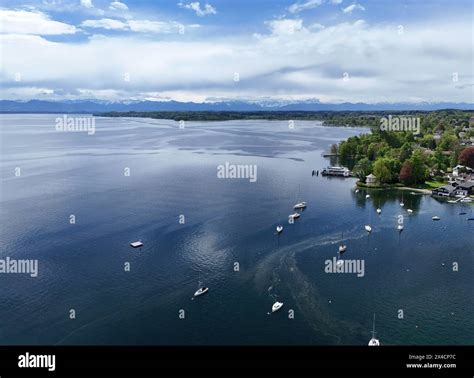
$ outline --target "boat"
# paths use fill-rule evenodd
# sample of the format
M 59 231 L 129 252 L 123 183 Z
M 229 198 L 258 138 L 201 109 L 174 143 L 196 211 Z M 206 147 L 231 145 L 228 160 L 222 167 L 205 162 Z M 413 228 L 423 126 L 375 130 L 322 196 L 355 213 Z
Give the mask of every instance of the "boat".
M 457 200 L 449 200 L 446 202 L 453 204 L 457 203 Z
M 144 245 L 140 240 L 139 241 L 131 242 L 130 245 L 132 248 L 139 248 L 143 246 Z
M 441 218 L 438 216 L 433 216 L 432 219 L 434 221 L 439 221 Z
M 379 208 L 377 208 L 376 212 L 378 212 L 376 213 L 380 215 L 382 212 L 382 210 L 379 206 Z
M 356 188 L 355 193 L 359 193 L 359 189 L 357 189 Z
M 402 193 L 402 199 L 400 203 L 400 206 L 403 207 L 404 207 L 403 192 Z
M 307 206 L 306 202 L 302 201 L 304 202 L 302 202 L 295 204 L 293 208 L 296 210 L 305 209 Z
M 209 289 L 206 287 L 201 287 L 194 293 L 194 297 L 197 297 L 202 295 L 208 292 Z
M 279 235 L 283 230 L 283 226 L 279 225 L 276 227 L 276 231 Z
M 276 301 L 272 306 L 272 313 L 273 313 L 279 310 L 283 307 L 284 303 Z
M 462 198 L 460 202 L 467 203 L 473 202 L 472 201 L 472 199 L 468 197 L 464 197 L 466 198 Z
M 418 193 L 416 193 L 412 191 L 412 192 L 409 193 L 412 195 L 416 195 Z
M 300 218 L 301 214 L 300 216 L 300 213 L 296 212 L 294 213 L 289 215 L 288 218 L 290 219 L 294 219 L 292 220 Z
M 372 231 L 372 227 L 369 225 L 365 225 L 365 230 L 369 233 Z
M 404 227 L 402 224 L 398 224 L 397 227 L 397 228 L 399 232 L 403 231 Z
M 347 247 L 342 241 L 343 239 L 343 231 L 341 237 L 341 242 L 338 249 L 339 253 L 342 254 L 346 251 Z
M 350 176 L 350 172 L 348 168 L 344 167 L 334 166 L 330 166 L 322 170 L 321 174 L 324 176 L 337 176 L 348 177 Z
M 407 212 L 410 214 L 414 213 L 413 212 L 413 210 L 411 209 L 407 209 Z
M 370 194 L 368 194 L 364 197 L 367 199 L 370 198 Z
M 369 342 L 368 345 L 369 346 L 380 346 L 380 342 L 375 336 L 375 314 L 374 312 L 373 319 L 373 324 L 372 337 Z

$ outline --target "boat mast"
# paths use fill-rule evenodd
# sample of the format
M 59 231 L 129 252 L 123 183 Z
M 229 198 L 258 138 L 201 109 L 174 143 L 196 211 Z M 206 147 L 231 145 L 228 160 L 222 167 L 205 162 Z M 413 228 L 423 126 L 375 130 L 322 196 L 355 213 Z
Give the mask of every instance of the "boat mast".
M 372 338 L 375 339 L 375 312 L 373 315 L 373 327 L 372 334 Z

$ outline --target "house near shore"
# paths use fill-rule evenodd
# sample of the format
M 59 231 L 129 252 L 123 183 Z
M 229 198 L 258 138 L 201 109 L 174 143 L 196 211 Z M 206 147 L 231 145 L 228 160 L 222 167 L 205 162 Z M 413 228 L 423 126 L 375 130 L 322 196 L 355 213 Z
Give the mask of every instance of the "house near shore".
M 466 197 L 474 194 L 474 181 L 470 181 L 461 183 L 455 182 L 449 185 L 446 185 L 432 190 L 432 195 L 442 197 Z
M 377 178 L 376 176 L 371 173 L 367 176 L 366 177 L 366 185 L 369 186 L 377 186 L 378 183 Z

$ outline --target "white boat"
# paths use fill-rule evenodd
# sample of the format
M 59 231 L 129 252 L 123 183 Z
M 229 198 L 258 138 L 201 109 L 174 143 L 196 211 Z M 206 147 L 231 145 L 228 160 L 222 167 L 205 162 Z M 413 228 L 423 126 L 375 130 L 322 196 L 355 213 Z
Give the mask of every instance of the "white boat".
M 432 219 L 434 221 L 439 221 L 441 218 L 438 216 L 433 216 Z
M 370 194 L 368 194 L 364 197 L 367 199 L 370 198 Z
M 455 200 L 449 200 L 446 202 L 453 204 L 457 203 L 457 201 Z
M 347 248 L 347 246 L 342 242 L 343 238 L 343 231 L 341 237 L 341 242 L 338 249 L 339 253 L 341 254 L 345 252 Z
M 355 193 L 359 193 L 359 189 L 357 189 L 356 188 Z
M 206 287 L 201 287 L 194 293 L 194 297 L 197 297 L 202 295 L 208 292 L 209 289 Z
M 401 207 L 404 207 L 404 203 L 402 201 L 400 204 Z
M 411 214 L 413 213 L 413 210 L 411 209 L 407 209 L 407 212 Z
M 144 245 L 140 240 L 139 241 L 131 242 L 130 245 L 132 248 L 138 248 L 143 246 Z
M 369 342 L 368 345 L 369 346 L 380 346 L 380 342 L 375 336 L 375 315 L 374 313 L 373 320 L 373 324 L 372 337 Z
M 277 311 L 282 308 L 282 307 L 284 303 L 280 302 L 276 301 L 278 302 L 275 302 L 272 306 L 272 313 L 273 313 Z
M 462 201 L 459 202 L 468 203 L 472 202 L 472 199 L 468 197 L 466 197 L 460 200 Z
M 306 202 L 303 201 L 303 202 L 298 203 L 294 205 L 294 209 L 296 210 L 305 209 L 307 206 Z
M 295 219 L 301 218 L 300 217 L 300 213 L 296 212 L 294 213 L 289 215 L 288 218 L 290 218 L 294 220 Z
M 369 225 L 365 225 L 365 230 L 369 233 L 372 231 L 372 227 Z
M 383 213 L 382 212 L 381 208 L 377 208 L 376 212 L 379 214 Z
M 402 230 L 403 232 L 404 226 L 402 224 L 398 224 L 397 229 L 397 230 L 401 232 Z
M 276 230 L 279 235 L 283 230 L 283 226 L 279 225 L 276 227 Z

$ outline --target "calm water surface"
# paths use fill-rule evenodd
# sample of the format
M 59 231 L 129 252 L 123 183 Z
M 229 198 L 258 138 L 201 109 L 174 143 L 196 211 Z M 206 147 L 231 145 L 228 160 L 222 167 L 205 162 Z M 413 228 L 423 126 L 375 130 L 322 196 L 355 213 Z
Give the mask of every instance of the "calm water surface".
M 366 345 L 370 337 L 373 312 L 377 317 L 376 330 L 382 344 L 473 344 L 474 324 L 474 223 L 459 215 L 461 209 L 472 215 L 472 206 L 446 204 L 424 195 L 404 193 L 405 209 L 414 209 L 412 216 L 399 206 L 401 191 L 372 191 L 368 200 L 365 191 L 354 193 L 355 179 L 312 177 L 310 172 L 330 164 L 321 155 L 331 144 L 368 130 L 362 129 L 322 127 L 318 122 L 296 122 L 294 131 L 288 128 L 288 122 L 264 121 L 190 122 L 181 130 L 177 122 L 165 120 L 96 118 L 96 135 L 55 131 L 55 115 L 0 115 L 1 158 L 0 258 L 39 259 L 39 277 L 0 273 L 0 344 L 345 344 Z M 324 273 L 325 261 L 335 256 L 343 232 L 348 247 L 345 258 L 364 260 L 366 275 Z M 217 179 L 217 166 L 224 163 L 257 165 L 258 180 Z M 291 226 L 286 220 L 297 198 L 309 202 L 300 220 Z M 200 279 L 211 289 L 207 295 L 191 301 Z M 271 316 L 267 314 L 276 298 L 284 302 L 284 308 Z M 404 215 L 405 231 L 397 233 L 397 215 Z M 141 239 L 145 245 L 141 250 L 130 249 L 129 242 Z M 285 228 L 280 238 L 275 235 L 275 226 L 282 221 Z M 369 221 L 374 229 L 369 238 L 363 228 Z M 76 310 L 76 320 L 69 319 L 69 309 Z M 15 167 L 21 167 L 21 177 L 14 177 Z M 76 224 L 69 224 L 70 214 L 76 215 Z M 438 223 L 431 220 L 433 214 L 442 217 Z M 381 217 L 374 211 L 379 205 L 383 210 Z M 123 271 L 125 262 L 130 263 L 130 272 Z M 179 319 L 179 310 L 185 310 L 185 319 Z M 288 319 L 288 310 L 294 310 L 294 319 Z M 124 168 L 130 168 L 130 177 L 124 176 Z M 458 272 L 452 269 L 453 261 L 459 265 Z M 405 318 L 397 318 L 401 308 Z M 236 262 L 241 270 L 233 271 Z

